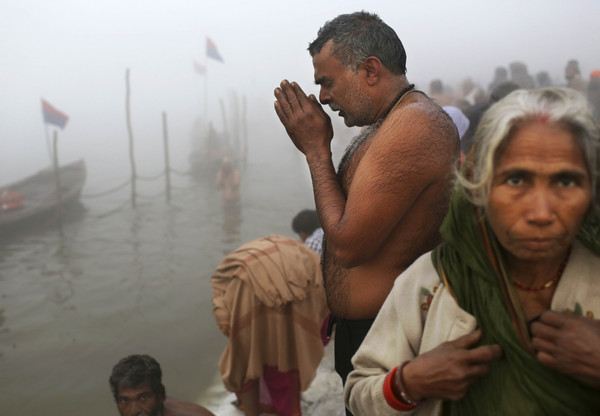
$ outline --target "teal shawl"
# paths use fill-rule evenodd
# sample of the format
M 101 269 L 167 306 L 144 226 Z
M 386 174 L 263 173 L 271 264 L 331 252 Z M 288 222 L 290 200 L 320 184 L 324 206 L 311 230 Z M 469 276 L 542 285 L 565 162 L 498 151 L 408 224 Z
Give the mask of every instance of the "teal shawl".
M 534 355 L 525 317 L 515 290 L 508 278 L 501 248 L 486 223 L 476 209 L 466 198 L 461 191 L 455 189 L 451 198 L 449 212 L 442 225 L 441 232 L 446 242 L 434 250 L 432 257 L 440 275 L 455 297 L 461 308 L 476 317 L 478 325 L 482 330 L 481 345 L 498 344 L 502 347 L 503 355 L 501 359 L 491 362 L 489 373 L 470 386 L 466 396 L 461 401 L 444 401 L 444 415 L 476 416 L 487 415 L 584 415 L 600 413 L 600 392 L 584 385 L 568 376 L 561 374 L 538 363 Z M 587 247 L 597 249 L 598 221 L 588 221 L 592 226 L 578 236 Z

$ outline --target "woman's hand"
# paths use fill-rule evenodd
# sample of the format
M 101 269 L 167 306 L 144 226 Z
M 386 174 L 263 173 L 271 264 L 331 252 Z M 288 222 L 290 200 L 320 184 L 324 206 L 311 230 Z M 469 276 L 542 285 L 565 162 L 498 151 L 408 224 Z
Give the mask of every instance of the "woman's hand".
M 532 324 L 531 328 L 533 336 L 533 345 L 537 351 L 537 358 L 540 363 L 570 376 L 591 387 L 600 388 L 600 321 L 583 317 L 569 311 L 562 313 L 551 311 L 545 311 L 540 317 L 539 321 Z
M 457 400 L 463 397 L 472 383 L 488 372 L 488 362 L 502 357 L 502 348 L 498 345 L 488 345 L 472 348 L 481 339 L 481 329 L 469 334 L 465 335 L 453 341 L 443 343 L 434 349 L 418 356 L 403 367 L 402 378 L 405 392 L 411 400 L 419 401 L 429 397 L 434 397 L 444 399 Z

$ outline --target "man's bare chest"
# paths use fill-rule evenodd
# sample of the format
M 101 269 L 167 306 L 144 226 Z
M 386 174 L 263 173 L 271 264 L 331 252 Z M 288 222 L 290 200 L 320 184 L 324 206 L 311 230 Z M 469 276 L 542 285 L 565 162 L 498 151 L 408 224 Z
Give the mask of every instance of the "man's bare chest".
M 348 149 L 341 162 L 338 171 L 338 178 L 346 195 L 348 194 L 348 190 L 353 181 L 356 171 L 357 171 L 364 156 L 367 152 L 371 144 L 370 140 L 365 140 L 353 149 Z

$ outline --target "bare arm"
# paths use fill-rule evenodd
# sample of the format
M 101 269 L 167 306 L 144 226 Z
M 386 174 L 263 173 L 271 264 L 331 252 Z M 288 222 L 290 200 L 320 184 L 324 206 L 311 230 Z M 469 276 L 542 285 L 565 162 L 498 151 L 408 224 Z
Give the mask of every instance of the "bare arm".
M 326 234 L 335 233 L 335 226 L 343 215 L 346 203 L 346 199 L 335 171 L 331 157 L 330 143 L 333 137 L 333 131 L 330 118 L 325 112 L 314 95 L 307 96 L 297 84 L 285 80 L 281 82 L 280 88 L 275 88 L 275 109 L 279 118 L 296 147 L 305 155 L 309 168 L 312 180 L 315 198 L 315 203 L 321 224 Z
M 546 310 L 541 316 L 539 321 L 532 324 L 533 344 L 537 351 L 537 358 L 540 363 L 570 376 L 591 387 L 600 388 L 600 321 L 579 316 L 571 312 L 561 313 Z
M 328 247 L 343 266 L 349 268 L 371 260 L 379 251 L 394 228 L 422 191 L 437 179 L 447 174 L 452 156 L 448 148 L 429 150 L 452 138 L 444 137 L 444 130 L 434 135 L 428 127 L 432 121 L 426 112 L 414 106 L 399 113 L 392 113 L 371 140 L 370 147 L 359 164 L 347 192 L 347 198 L 337 177 L 331 160 L 330 141 L 332 136 L 330 120 L 314 96 L 307 97 L 297 84 L 284 81 L 275 92 L 277 98 L 275 108 L 288 133 L 299 150 L 305 154 L 312 178 L 316 205 L 320 221 L 328 240 Z

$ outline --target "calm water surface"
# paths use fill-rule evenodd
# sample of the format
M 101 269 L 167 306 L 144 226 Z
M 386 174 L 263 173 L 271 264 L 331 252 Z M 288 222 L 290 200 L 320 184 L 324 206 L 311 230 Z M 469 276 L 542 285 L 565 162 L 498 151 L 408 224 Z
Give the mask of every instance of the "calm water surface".
M 288 141 L 250 152 L 250 160 L 242 168 L 242 198 L 239 210 L 224 211 L 219 194 L 209 182 L 178 175 L 172 178 L 175 187 L 170 205 L 163 197 L 139 199 L 136 210 L 128 206 L 110 213 L 129 199 L 129 189 L 101 198 L 82 198 L 81 205 L 70 208 L 71 217 L 61 227 L 40 225 L 26 231 L 0 236 L 0 406 L 2 414 L 23 416 L 84 414 L 89 416 L 118 414 L 107 383 L 111 368 L 120 358 L 133 353 L 150 353 L 161 363 L 168 394 L 192 401 L 202 400 L 204 391 L 218 380 L 217 362 L 227 341 L 216 326 L 212 313 L 210 275 L 225 254 L 247 241 L 273 233 L 295 237 L 290 226 L 293 217 L 300 209 L 315 207 L 305 161 Z M 163 180 L 139 185 L 139 193 L 158 195 L 164 188 Z M 101 191 L 113 185 L 98 186 L 93 176 L 103 172 L 89 172 L 84 195 Z M 127 172 L 122 172 L 121 181 L 127 179 Z

